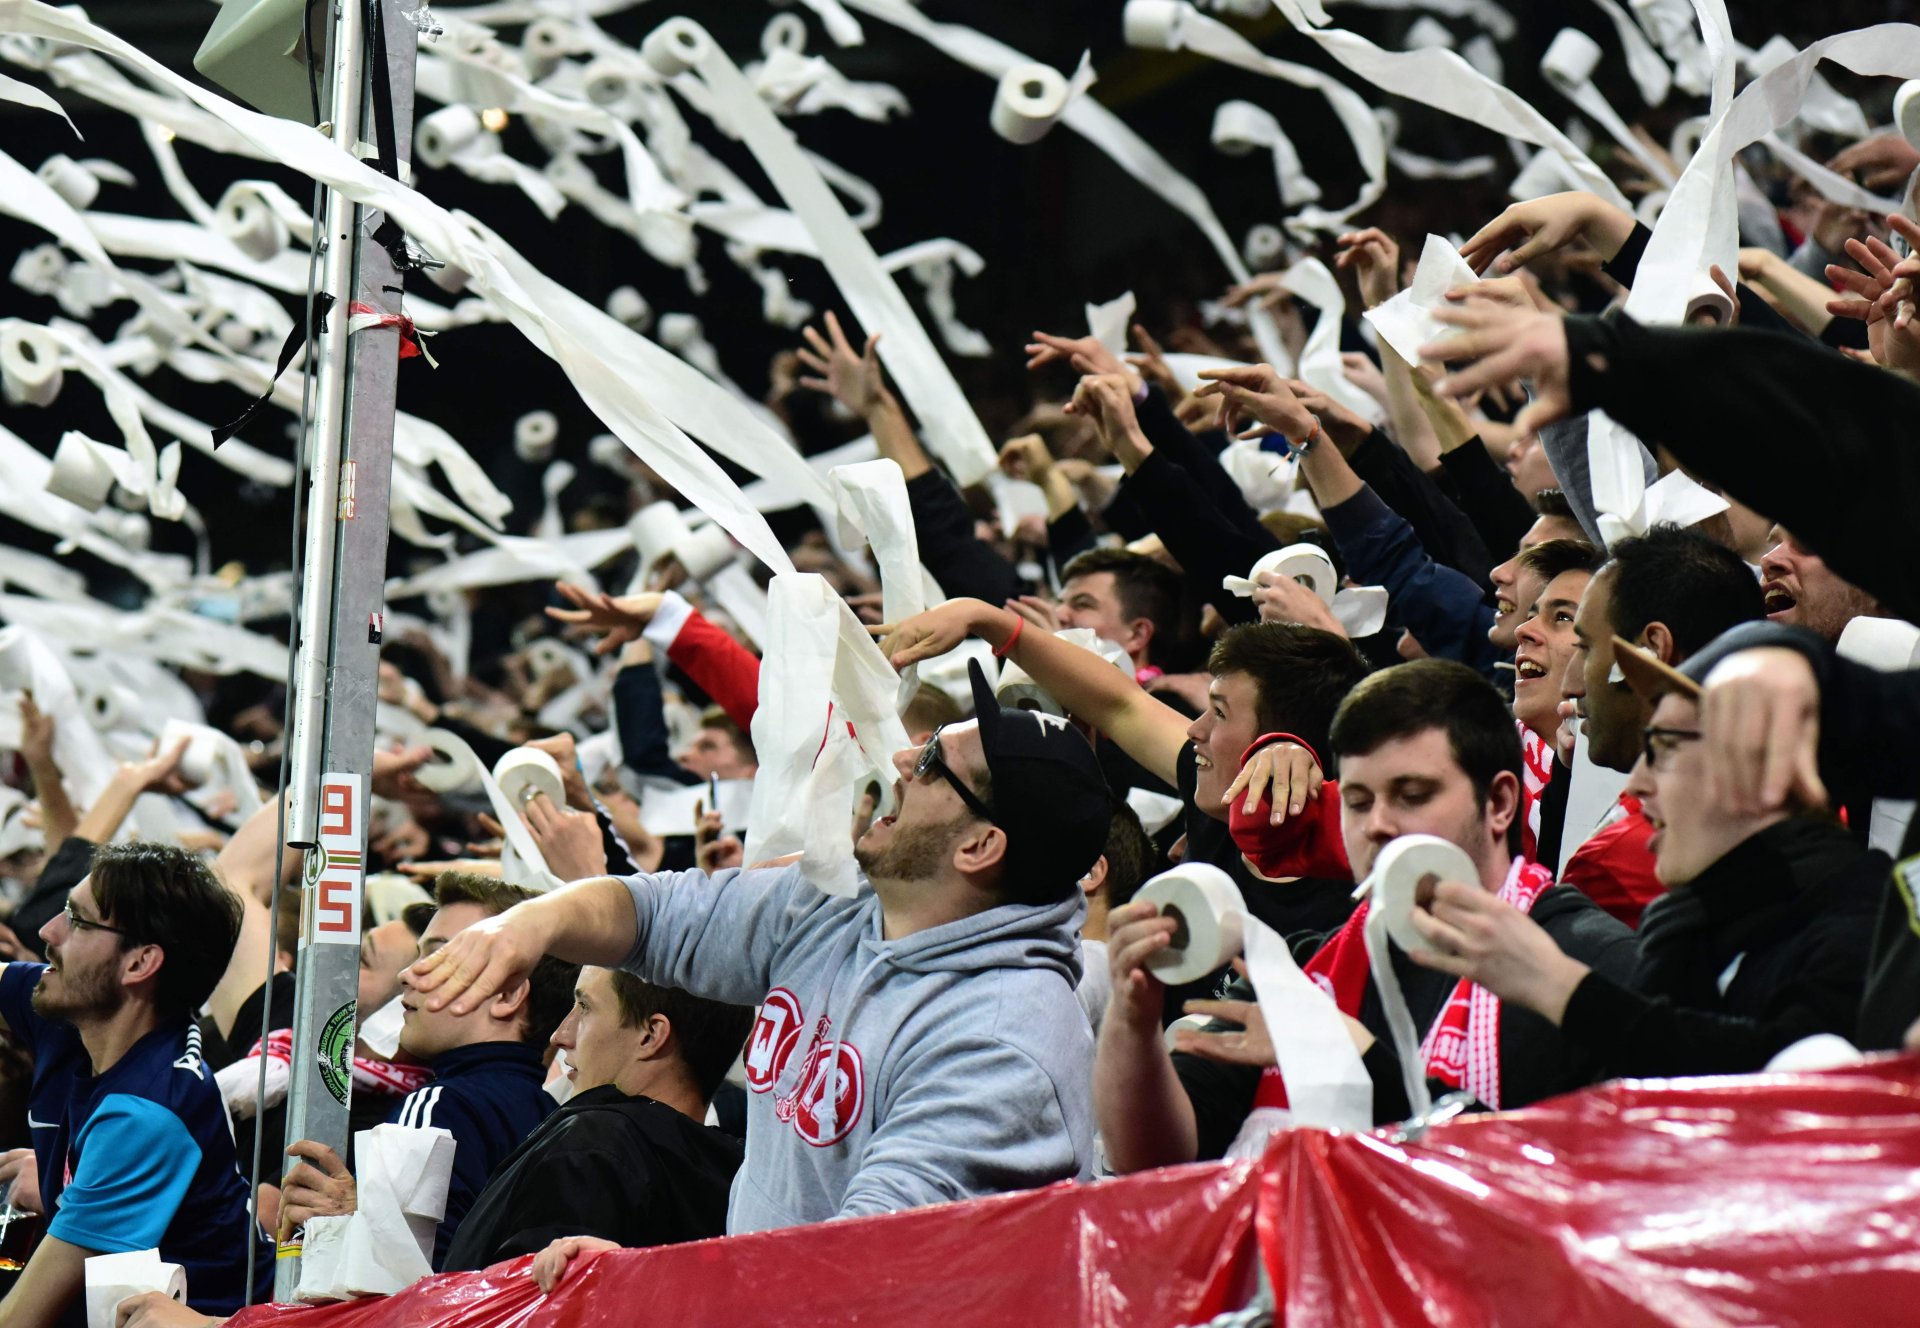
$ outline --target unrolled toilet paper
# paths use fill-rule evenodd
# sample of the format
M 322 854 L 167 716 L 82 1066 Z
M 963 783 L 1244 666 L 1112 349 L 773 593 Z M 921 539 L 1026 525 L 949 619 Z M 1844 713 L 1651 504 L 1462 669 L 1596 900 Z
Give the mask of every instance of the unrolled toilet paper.
M 1052 67 L 1037 63 L 1022 63 L 1009 68 L 999 80 L 990 112 L 989 122 L 994 132 L 1012 144 L 1030 144 L 1045 136 L 1057 122 L 1072 93 L 1068 80 Z
M 1270 552 L 1257 561 L 1247 577 L 1223 577 L 1222 587 L 1241 597 L 1251 596 L 1263 574 L 1272 573 L 1291 578 L 1308 587 L 1326 604 L 1331 605 L 1339 588 L 1338 579 L 1329 555 L 1317 545 L 1303 542 Z
M 1147 960 L 1147 965 L 1164 984 L 1175 985 L 1195 981 L 1224 966 L 1241 951 L 1246 906 L 1242 894 L 1223 870 L 1205 863 L 1185 863 L 1152 879 L 1139 892 L 1136 899 L 1153 903 L 1161 915 L 1175 919 L 1176 927 L 1172 943 Z
M 391 1060 L 397 1052 L 404 1027 L 405 1009 L 402 996 L 396 996 L 363 1021 L 358 1032 L 359 1039 L 379 1058 Z
M 418 768 L 414 776 L 425 788 L 438 793 L 454 793 L 477 785 L 480 769 L 478 763 L 465 743 L 445 730 L 427 729 L 415 739 L 433 752 L 433 758 Z

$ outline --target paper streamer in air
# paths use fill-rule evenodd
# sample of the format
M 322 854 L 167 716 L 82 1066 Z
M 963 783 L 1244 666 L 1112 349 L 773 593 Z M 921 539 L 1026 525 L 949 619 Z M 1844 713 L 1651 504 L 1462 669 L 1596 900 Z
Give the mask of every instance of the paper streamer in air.
M 818 171 L 799 151 L 790 134 L 755 95 L 744 77 L 702 27 L 687 19 L 674 19 L 652 32 L 643 45 L 643 54 L 665 76 L 696 72 L 790 207 L 805 220 L 821 251 L 821 259 L 862 327 L 884 333 L 879 354 L 921 422 L 928 444 L 963 485 L 975 483 L 996 468 L 996 453 L 972 411 L 895 282 L 880 269 L 879 260 Z
M 1594 85 L 1592 79 L 1601 57 L 1600 46 L 1577 28 L 1563 28 L 1555 36 L 1542 57 L 1540 71 L 1548 83 L 1597 123 L 1660 184 L 1670 188 L 1675 178 L 1669 165 L 1632 134 L 1624 121 Z
M 1281 204 L 1289 209 L 1315 202 L 1321 197 L 1321 189 L 1303 170 L 1296 147 L 1270 112 L 1249 102 L 1235 100 L 1224 102 L 1217 108 L 1211 132 L 1211 140 L 1215 148 L 1229 155 L 1240 156 L 1259 150 L 1267 150 L 1272 154 Z
M 1294 264 L 1279 276 L 1279 284 L 1298 298 L 1315 306 L 1319 313 L 1299 357 L 1296 375 L 1366 420 L 1377 423 L 1384 417 L 1380 404 L 1346 377 L 1341 360 L 1340 339 L 1346 301 L 1335 278 L 1320 260 L 1309 257 Z

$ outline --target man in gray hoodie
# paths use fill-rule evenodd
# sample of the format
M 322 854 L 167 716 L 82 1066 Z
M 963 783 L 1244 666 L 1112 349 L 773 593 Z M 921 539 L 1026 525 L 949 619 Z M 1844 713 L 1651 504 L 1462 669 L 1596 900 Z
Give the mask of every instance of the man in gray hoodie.
M 727 1229 L 734 1233 L 906 1209 L 1092 1174 L 1091 1035 L 1074 993 L 1081 969 L 1077 932 L 1086 907 L 1078 883 L 1102 851 L 1113 804 L 1091 746 L 1065 723 L 1036 711 L 1001 711 L 976 666 L 972 678 L 978 719 L 939 728 L 922 747 L 897 753 L 896 813 L 874 822 L 855 850 L 868 885 L 853 899 L 824 895 L 795 867 L 582 880 L 474 926 L 404 975 L 430 1008 L 470 1009 L 516 982 L 544 955 L 631 970 L 646 980 L 716 1000 L 762 1007 L 744 1053 L 749 1091 L 749 1149 L 732 1191 Z

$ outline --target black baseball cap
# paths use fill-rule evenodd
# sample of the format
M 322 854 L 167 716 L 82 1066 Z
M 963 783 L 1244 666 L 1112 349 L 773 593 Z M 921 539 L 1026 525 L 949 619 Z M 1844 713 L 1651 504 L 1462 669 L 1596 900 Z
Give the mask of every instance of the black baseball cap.
M 992 801 L 996 822 L 1007 835 L 1011 894 L 1031 900 L 1051 900 L 1070 896 L 1104 850 L 1115 803 L 1093 748 L 1078 731 L 1061 718 L 1038 711 L 1001 708 L 977 660 L 969 660 L 969 673 L 984 756 L 992 783 Z

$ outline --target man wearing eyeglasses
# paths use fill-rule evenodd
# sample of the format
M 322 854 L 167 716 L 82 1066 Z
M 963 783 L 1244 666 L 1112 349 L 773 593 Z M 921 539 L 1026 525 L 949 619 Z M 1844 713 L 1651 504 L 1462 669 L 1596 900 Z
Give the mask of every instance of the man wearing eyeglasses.
M 718 1001 L 761 1006 L 745 1051 L 751 1150 L 732 1188 L 727 1228 L 739 1232 L 893 1211 L 1092 1174 L 1091 1036 L 1074 991 L 1081 969 L 1077 930 L 1086 908 L 1079 883 L 1103 849 L 1113 805 L 1091 745 L 1063 721 L 1030 711 L 1001 711 L 977 666 L 971 672 L 977 719 L 939 728 L 922 747 L 896 753 L 895 813 L 874 822 L 855 847 L 867 886 L 851 899 L 822 894 L 794 866 L 580 881 L 472 926 L 405 975 L 426 1008 L 470 1009 L 525 973 L 542 954 L 630 970 L 647 981 Z
M 1714 659 L 1699 656 L 1676 668 L 1616 637 L 1609 645 L 1627 683 L 1650 712 L 1629 786 L 1651 825 L 1655 871 L 1668 892 L 1647 907 L 1637 937 L 1637 959 L 1628 982 L 1616 982 L 1562 953 L 1532 920 L 1492 900 L 1460 899 L 1437 911 L 1436 940 L 1455 953 L 1435 963 L 1549 1018 L 1570 1039 L 1597 1053 L 1609 1077 L 1758 1072 L 1779 1050 L 1818 1032 L 1851 1035 L 1862 996 L 1876 911 L 1890 864 L 1885 854 L 1863 848 L 1823 807 L 1795 804 L 1758 812 L 1737 807 L 1709 772 L 1700 709 L 1702 682 Z
M 41 929 L 49 963 L 10 963 L 0 970 L 0 1015 L 35 1056 L 29 1113 L 42 1209 L 52 1215 L 46 1233 L 0 1308 L 0 1326 L 62 1323 L 83 1291 L 84 1261 L 89 1255 L 159 1248 L 161 1259 L 184 1267 L 191 1304 L 208 1312 L 231 1313 L 244 1303 L 249 1206 L 219 1090 L 203 1061 L 193 1017 L 228 964 L 239 930 L 239 906 L 198 859 L 177 848 L 140 842 L 96 849 L 89 876 L 72 889 L 63 911 Z M 272 1286 L 273 1241 L 262 1233 L 257 1248 L 256 1287 L 263 1297 Z

